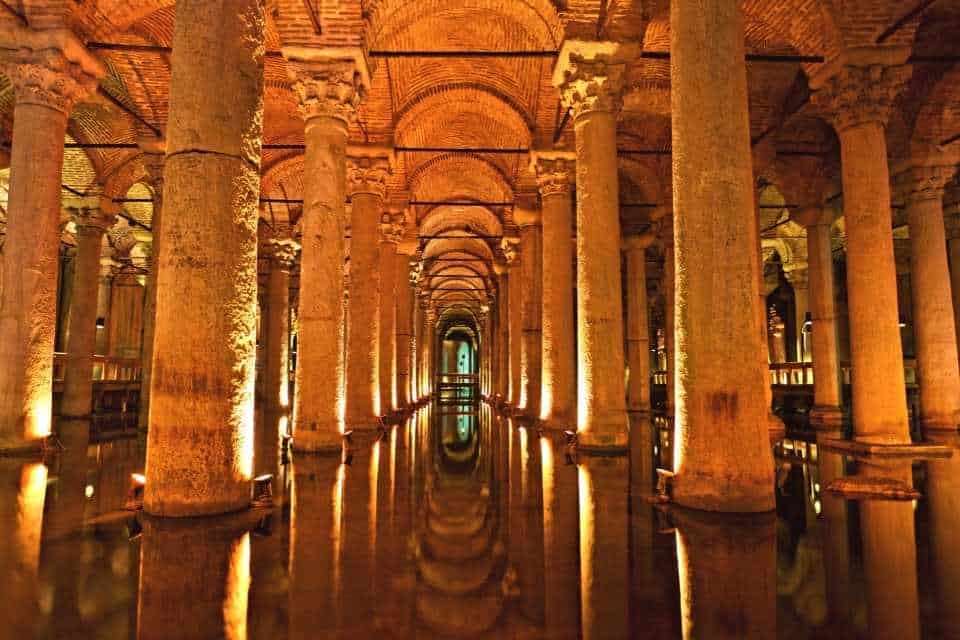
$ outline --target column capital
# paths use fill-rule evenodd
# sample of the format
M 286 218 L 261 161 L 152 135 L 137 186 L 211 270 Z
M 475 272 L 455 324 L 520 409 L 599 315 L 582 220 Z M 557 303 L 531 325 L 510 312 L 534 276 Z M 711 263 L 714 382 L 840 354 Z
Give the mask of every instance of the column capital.
M 348 193 L 351 197 L 358 194 L 370 194 L 378 196 L 381 200 L 385 198 L 387 189 L 386 181 L 392 172 L 393 156 L 391 150 L 378 147 L 352 147 L 348 150 L 346 180 Z
M 293 268 L 301 248 L 301 244 L 290 238 L 272 238 L 266 242 L 265 247 L 271 259 L 271 264 L 278 267 L 282 270 L 289 270 Z
M 808 267 L 806 263 L 795 265 L 792 269 L 784 271 L 785 279 L 796 289 L 807 289 L 809 286 L 809 276 Z
M 654 233 L 649 231 L 641 233 L 633 233 L 624 237 L 622 243 L 622 251 L 643 251 L 652 246 L 657 236 Z
M 518 207 L 514 207 L 513 217 L 514 223 L 518 225 L 521 229 L 528 227 L 539 226 L 542 220 L 542 213 L 539 209 L 528 207 Z
M 519 264 L 520 250 L 520 238 L 516 237 L 503 237 L 501 240 L 501 249 L 503 253 L 505 265 L 508 267 L 514 267 Z
M 574 118 L 595 111 L 617 113 L 622 105 L 622 95 L 627 61 L 635 57 L 638 48 L 637 44 L 600 41 L 567 40 L 561 48 L 553 74 L 553 85 L 560 89 L 563 104 L 572 109 Z
M 329 48 L 283 47 L 282 53 L 287 62 L 288 74 L 292 82 L 292 87 L 298 100 L 300 112 L 305 121 L 320 117 L 336 118 L 348 124 L 356 114 L 356 110 L 370 86 L 370 76 L 365 54 L 360 48 Z
M 942 200 L 946 186 L 956 173 L 956 168 L 952 166 L 915 166 L 897 175 L 894 181 L 895 188 L 908 203 L 929 200 Z
M 531 167 L 535 172 L 540 193 L 543 198 L 560 195 L 568 196 L 576 183 L 576 162 L 574 153 L 565 151 L 536 151 L 531 153 Z
M 79 229 L 88 228 L 97 229 L 102 233 L 109 229 L 116 222 L 120 207 L 107 198 L 99 198 L 95 201 L 87 203 L 81 202 L 65 207 L 75 225 Z
M 380 238 L 381 242 L 394 244 L 398 245 L 403 240 L 405 233 L 405 225 L 402 216 L 397 216 L 386 213 L 381 217 L 380 230 Z
M 79 39 L 71 31 L 64 29 L 45 30 L 39 31 L 23 28 L 14 36 L 19 48 L 6 59 L 4 65 L 14 87 L 18 102 L 45 106 L 69 114 L 78 101 L 96 90 L 99 79 L 106 73 L 106 67 L 86 49 Z
M 825 81 L 820 89 L 813 94 L 812 101 L 838 133 L 869 122 L 886 125 L 894 99 L 907 82 L 912 72 L 912 67 L 908 65 L 891 65 L 874 64 L 865 66 L 844 66 L 834 75 Z

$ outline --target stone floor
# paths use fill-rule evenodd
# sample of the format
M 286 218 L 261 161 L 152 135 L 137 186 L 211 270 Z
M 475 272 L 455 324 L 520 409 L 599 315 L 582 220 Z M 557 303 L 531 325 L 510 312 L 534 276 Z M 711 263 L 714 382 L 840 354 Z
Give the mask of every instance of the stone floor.
M 776 516 L 711 516 L 656 503 L 653 496 L 659 456 L 670 451 L 668 433 L 643 420 L 634 420 L 631 455 L 618 458 L 572 456 L 562 435 L 540 434 L 489 412 L 445 407 L 426 408 L 376 442 L 355 436 L 345 457 L 300 456 L 284 467 L 277 507 L 221 518 L 158 521 L 124 509 L 133 474 L 143 470 L 143 454 L 135 439 L 92 444 L 85 453 L 68 449 L 48 464 L 0 458 L 0 517 L 6 542 L 0 545 L 0 638 L 613 638 L 960 638 L 960 518 L 957 461 L 941 459 L 913 465 L 914 484 L 923 496 L 917 501 L 846 501 L 825 490 L 830 480 L 858 466 L 805 442 L 780 443 Z

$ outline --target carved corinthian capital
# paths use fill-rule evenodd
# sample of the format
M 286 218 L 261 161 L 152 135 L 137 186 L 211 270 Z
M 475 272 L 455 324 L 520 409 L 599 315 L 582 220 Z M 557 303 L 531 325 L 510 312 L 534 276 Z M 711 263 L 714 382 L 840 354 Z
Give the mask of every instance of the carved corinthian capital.
M 567 152 L 536 152 L 533 156 L 531 165 L 536 174 L 540 194 L 543 198 L 560 195 L 565 196 L 569 195 L 576 181 L 576 165 L 574 154 Z
M 24 49 L 17 52 L 5 67 L 15 89 L 16 101 L 21 104 L 35 104 L 45 106 L 69 114 L 77 102 L 96 90 L 98 77 L 90 73 L 79 64 L 70 60 L 62 51 L 54 48 L 45 48 L 36 50 Z
M 951 166 L 915 166 L 897 176 L 894 182 L 895 191 L 908 202 L 915 202 L 925 200 L 942 200 L 945 188 L 952 178 L 955 172 L 955 168 Z
M 293 268 L 301 248 L 299 243 L 292 239 L 288 238 L 275 238 L 268 240 L 266 248 L 273 264 L 280 269 L 289 271 Z
M 635 54 L 636 45 L 608 42 L 568 41 L 563 45 L 554 71 L 553 84 L 560 89 L 564 105 L 572 109 L 574 118 L 593 111 L 617 113 L 622 105 L 622 94 L 627 61 Z
M 391 172 L 391 165 L 389 157 L 365 156 L 351 156 L 347 160 L 347 192 L 352 196 L 359 194 L 373 194 L 384 200 L 387 190 L 387 179 Z
M 894 99 L 911 75 L 912 69 L 909 65 L 886 66 L 877 64 L 866 66 L 846 66 L 825 82 L 820 90 L 813 94 L 812 100 L 814 104 L 832 124 L 838 133 L 855 126 L 871 122 L 886 125 Z
M 318 117 L 330 117 L 339 119 L 347 123 L 355 116 L 356 110 L 370 85 L 369 74 L 363 54 L 360 50 L 335 50 L 286 47 L 283 52 L 294 92 L 297 97 L 301 114 L 305 121 Z

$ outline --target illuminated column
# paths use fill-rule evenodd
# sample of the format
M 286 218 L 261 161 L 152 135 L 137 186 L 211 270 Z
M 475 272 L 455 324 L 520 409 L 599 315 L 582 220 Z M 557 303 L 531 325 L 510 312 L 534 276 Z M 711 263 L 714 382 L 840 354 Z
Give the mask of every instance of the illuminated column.
M 425 392 L 425 396 L 431 396 L 435 387 L 436 359 L 436 349 L 440 347 L 437 342 L 436 328 L 437 314 L 437 310 L 429 306 L 425 309 L 425 338 L 424 342 L 425 352 L 424 362 L 425 366 L 424 372 Z
M 414 401 L 419 402 L 424 398 L 424 362 L 425 348 L 424 344 L 426 323 L 425 318 L 425 307 L 416 290 L 413 302 L 414 306 L 414 351 L 412 359 L 415 378 L 413 386 L 414 392 Z
M 772 638 L 777 636 L 777 557 L 775 519 L 772 514 L 752 515 L 720 515 L 685 509 L 670 510 L 670 517 L 677 527 L 677 557 L 680 582 L 681 623 L 684 639 L 708 638 L 720 640 L 747 638 Z M 751 580 L 744 580 L 743 575 L 751 575 Z
M 953 313 L 955 324 L 958 344 L 960 344 L 960 187 L 948 190 L 944 204 L 944 212 L 949 258 L 951 286 L 952 291 Z
M 395 260 L 395 285 L 397 293 L 396 346 L 396 370 L 397 408 L 404 409 L 416 400 L 416 393 L 411 393 L 413 388 L 413 377 L 411 373 L 412 358 L 413 324 L 414 289 L 410 279 L 410 262 L 412 253 L 416 250 L 416 243 L 399 243 Z
M 930 440 L 952 448 L 952 457 L 931 459 L 926 462 L 927 470 L 926 496 L 929 512 L 929 533 L 933 587 L 937 603 L 936 623 L 941 631 L 941 637 L 949 637 L 948 632 L 955 634 L 960 627 L 960 556 L 955 552 L 960 534 L 960 465 L 960 440 L 956 434 L 935 433 Z M 937 629 L 926 629 L 935 638 Z
M 540 438 L 542 476 L 544 557 L 545 638 L 577 637 L 578 627 L 579 594 L 578 556 L 578 471 L 576 466 L 565 464 L 565 444 L 563 435 L 556 431 L 547 431 Z
M 141 140 L 139 144 L 142 152 L 141 157 L 152 192 L 153 203 L 151 222 L 151 231 L 152 237 L 143 313 L 143 328 L 141 364 L 141 379 L 138 412 L 138 430 L 142 433 L 146 433 L 148 425 L 153 363 L 153 347 L 156 323 L 157 281 L 160 230 L 162 225 L 163 179 L 163 169 L 165 158 L 165 140 Z
M 167 160 L 164 171 L 164 204 L 166 211 L 158 260 L 157 302 L 144 510 L 153 515 L 182 516 L 221 513 L 248 507 L 251 495 L 256 344 L 257 271 L 257 237 L 262 110 L 264 16 L 262 1 L 242 0 L 229 6 L 193 0 L 178 4 L 174 31 Z
M 333 51 L 287 48 L 284 53 L 305 124 L 304 201 L 301 226 L 303 231 L 298 318 L 298 343 L 295 400 L 294 449 L 300 451 L 340 450 L 344 404 L 344 227 L 345 223 L 347 126 L 369 83 L 365 59 L 361 51 L 339 50 Z
M 351 198 L 350 284 L 349 289 L 346 376 L 346 428 L 354 430 L 375 429 L 386 404 L 380 396 L 380 335 L 379 294 L 380 290 L 379 255 L 379 227 L 390 167 L 389 152 L 383 148 L 351 148 L 347 171 L 348 192 Z
M 804 338 L 804 327 L 806 320 L 806 315 L 809 310 L 809 275 L 807 265 L 799 265 L 798 267 L 785 272 L 786 279 L 792 286 L 794 293 L 795 328 L 796 356 L 796 362 L 806 362 L 810 361 Z
M 530 209 L 517 207 L 514 211 L 514 221 L 520 226 L 521 252 L 520 268 L 521 284 L 524 293 L 521 313 L 522 335 L 520 350 L 520 397 L 518 405 L 526 415 L 538 420 L 540 413 L 541 365 L 542 341 L 541 337 L 542 289 L 542 256 L 541 216 L 539 211 Z
M 942 202 L 945 185 L 953 175 L 954 167 L 917 167 L 909 170 L 904 177 L 906 193 L 906 209 L 910 241 L 910 269 L 920 397 L 920 420 L 925 431 L 945 430 L 955 432 L 960 424 L 960 364 L 958 360 L 957 337 L 952 306 L 950 268 L 948 262 Z
M 654 237 L 651 233 L 630 235 L 624 241 L 624 250 L 626 262 L 627 310 L 626 318 L 627 360 L 629 368 L 629 383 L 627 387 L 627 407 L 629 411 L 650 412 L 650 350 L 646 268 L 646 249 L 653 243 Z
M 898 88 L 909 76 L 909 67 L 872 65 L 863 67 L 846 66 L 828 79 L 812 78 L 811 87 L 818 90 L 812 100 L 831 120 L 840 140 L 847 243 L 847 284 L 851 350 L 853 430 L 856 439 L 869 444 L 901 444 L 910 442 L 897 295 L 896 272 L 890 218 L 890 192 L 885 133 L 885 124 Z
M 379 309 L 379 343 L 380 413 L 386 415 L 398 408 L 396 385 L 397 385 L 397 304 L 398 296 L 396 268 L 397 264 L 397 244 L 403 237 L 403 213 L 398 215 L 390 216 L 388 221 L 380 224 L 379 265 L 378 270 L 380 278 Z
M 497 317 L 498 321 L 497 370 L 498 385 L 497 390 L 501 401 L 508 402 L 510 390 L 510 339 L 509 335 L 510 327 L 509 300 L 509 272 L 508 265 L 494 261 L 493 268 L 498 280 Z
M 104 233 L 115 222 L 118 206 L 105 198 L 98 205 L 74 207 L 69 209 L 76 225 L 77 255 L 74 268 L 73 301 L 70 316 L 71 327 L 67 345 L 67 359 L 60 415 L 66 418 L 88 417 L 92 413 L 93 391 L 93 359 L 96 335 L 97 296 L 99 285 L 100 257 Z
M 13 639 L 37 637 L 40 618 L 39 570 L 40 552 L 48 476 L 48 468 L 42 463 L 0 457 L 0 480 L 4 489 L 0 492 L 0 517 L 6 524 L 3 543 L 0 547 L 0 569 L 4 576 L 4 593 L 5 607 L 3 629 L 0 633 L 0 637 Z
M 508 403 L 516 409 L 520 406 L 522 378 L 521 377 L 523 324 L 522 319 L 523 286 L 522 279 L 522 269 L 518 246 L 520 242 L 515 238 L 503 238 L 502 245 L 506 262 L 509 269 L 507 274 L 508 294 L 508 324 L 509 382 Z
M 267 250 L 270 258 L 270 270 L 267 288 L 265 351 L 264 375 L 265 379 L 266 414 L 275 418 L 288 414 L 290 408 L 289 385 L 289 356 L 290 334 L 289 318 L 290 312 L 290 273 L 296 261 L 301 246 L 292 239 L 279 238 L 269 241 Z
M 665 241 L 664 252 L 664 279 L 665 313 L 664 324 L 666 357 L 666 413 L 671 417 L 675 415 L 676 388 L 675 384 L 676 374 L 676 360 L 674 356 L 676 347 L 676 336 L 675 332 L 676 320 L 675 306 L 676 290 L 676 272 L 675 253 L 672 230 L 673 225 L 672 216 L 663 221 L 671 230 Z
M 809 414 L 810 423 L 819 429 L 839 431 L 842 421 L 839 358 L 838 353 L 831 234 L 832 213 L 818 207 L 801 210 L 793 215 L 795 221 L 806 227 L 807 239 L 809 298 L 812 325 L 811 340 L 814 381 L 814 405 Z
M 55 333 L 61 202 L 61 174 L 67 119 L 75 103 L 92 90 L 105 69 L 70 32 L 60 30 L 34 31 L 24 30 L 17 35 L 17 46 L 4 68 L 14 88 L 14 109 L 7 220 L 2 272 L 6 275 L 0 304 L 0 451 L 36 449 L 40 439 L 50 434 L 52 414 L 53 354 Z
M 617 157 L 616 126 L 626 61 L 633 59 L 635 47 L 611 42 L 568 41 L 564 43 L 554 71 L 553 85 L 560 87 L 564 104 L 572 109 L 577 151 L 577 210 L 578 400 L 578 446 L 585 449 L 627 449 L 628 419 L 625 403 L 622 297 L 620 266 L 619 186 Z
M 673 157 L 674 221 L 676 297 L 675 301 L 676 443 L 672 497 L 683 506 L 718 511 L 758 512 L 774 509 L 774 466 L 770 448 L 765 387 L 769 386 L 760 335 L 758 233 L 752 213 L 755 209 L 748 115 L 743 20 L 739 5 L 722 0 L 682 1 L 671 4 Z
M 576 424 L 576 350 L 574 320 L 573 269 L 573 208 L 572 189 L 576 179 L 574 155 L 568 152 L 537 152 L 534 158 L 542 204 L 543 229 L 542 272 L 542 381 L 540 417 L 548 428 L 567 429 Z

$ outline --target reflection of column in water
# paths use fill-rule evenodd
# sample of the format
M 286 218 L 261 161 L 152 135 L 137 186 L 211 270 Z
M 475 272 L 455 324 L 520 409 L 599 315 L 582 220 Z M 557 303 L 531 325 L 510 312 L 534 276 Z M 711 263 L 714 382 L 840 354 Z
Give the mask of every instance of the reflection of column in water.
M 47 481 L 47 467 L 39 462 L 25 462 L 21 460 L 0 458 L 0 479 L 2 483 L 0 493 L 0 522 L 4 522 L 4 534 L 0 549 L 0 573 L 3 577 L 3 598 L 2 602 L 4 623 L 0 625 L 0 639 L 19 640 L 34 637 L 39 614 L 37 606 L 37 587 L 40 540 Z
M 584 640 L 626 638 L 629 630 L 628 597 L 628 458 L 624 456 L 597 457 L 581 455 L 578 463 L 582 633 Z
M 670 510 L 670 517 L 677 527 L 677 552 L 680 586 L 682 631 L 685 639 L 763 639 L 776 637 L 776 563 L 775 518 L 773 513 L 750 515 L 719 514 L 676 508 Z
M 827 606 L 827 618 L 833 637 L 842 639 L 852 633 L 852 617 L 853 605 L 851 588 L 849 534 L 849 504 L 844 498 L 836 494 L 821 490 L 834 480 L 844 476 L 844 460 L 841 455 L 825 450 L 821 446 L 818 450 L 818 465 L 816 477 L 821 487 L 820 499 L 821 503 L 821 522 L 818 526 L 823 552 Z
M 522 611 L 529 621 L 542 626 L 544 614 L 544 533 L 541 458 L 541 448 L 535 433 L 531 434 L 530 428 L 521 427 L 521 463 L 523 514 L 523 547 L 521 571 L 521 585 Z
M 523 494 L 521 456 L 522 449 L 521 442 L 521 429 L 514 420 L 508 418 L 506 422 L 509 453 L 509 480 L 508 484 L 509 492 L 507 529 L 508 555 L 509 565 L 518 576 L 522 561 L 523 547 L 523 505 L 522 500 Z
M 912 640 L 920 637 L 914 509 L 912 502 L 877 499 L 868 499 L 860 501 L 860 525 L 862 537 L 864 574 L 867 601 L 869 630 L 872 638 L 883 639 Z M 883 466 L 862 466 L 858 475 L 868 475 L 872 478 L 890 478 L 912 486 L 912 471 L 910 461 Z
M 272 520 L 269 535 L 252 535 L 251 540 L 251 583 L 249 595 L 249 610 L 250 638 L 286 637 L 290 621 L 290 610 L 287 604 L 290 599 L 289 558 L 291 554 L 289 534 L 291 529 L 282 521 L 281 513 L 277 512 L 272 515 Z M 327 547 L 328 545 L 314 545 Z
M 951 458 L 931 459 L 927 464 L 927 497 L 929 508 L 930 543 L 937 605 L 936 619 L 939 629 L 939 638 L 960 638 L 960 555 L 957 550 L 960 539 L 960 441 L 956 435 L 930 432 L 927 439 L 952 447 L 953 454 Z
M 318 456 L 303 455 L 297 457 L 293 468 L 294 482 L 291 494 L 289 571 L 290 575 L 290 640 L 314 638 L 324 631 L 329 631 L 329 638 L 336 633 L 339 612 L 337 596 L 340 586 L 339 557 L 341 542 L 341 518 L 342 514 L 344 469 L 339 456 L 322 455 Z
M 250 534 L 244 530 L 244 516 L 229 516 L 224 518 L 197 520 L 144 518 L 141 554 L 139 605 L 137 631 L 138 640 L 165 640 L 189 635 L 196 638 L 226 638 L 230 640 L 245 640 L 247 633 L 248 596 L 250 577 Z
M 543 492 L 543 513 L 545 620 L 545 638 L 550 639 L 576 637 L 579 626 L 579 584 L 577 467 L 566 463 L 563 436 L 555 431 L 548 431 L 540 438 Z

